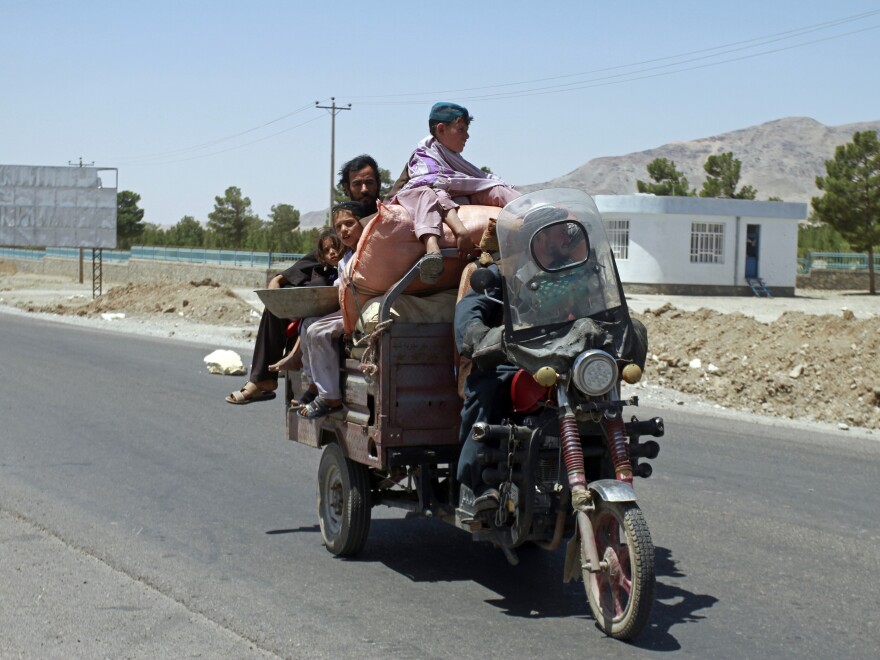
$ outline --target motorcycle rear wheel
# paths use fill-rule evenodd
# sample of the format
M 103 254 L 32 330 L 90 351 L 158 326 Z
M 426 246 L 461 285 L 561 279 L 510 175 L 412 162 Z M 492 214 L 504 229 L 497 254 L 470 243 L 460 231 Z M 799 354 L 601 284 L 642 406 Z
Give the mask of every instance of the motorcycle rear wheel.
M 636 503 L 615 503 L 599 501 L 591 519 L 599 560 L 608 565 L 600 571 L 583 575 L 587 594 L 592 612 L 599 626 L 607 635 L 620 640 L 628 640 L 637 636 L 648 622 L 654 599 L 655 583 L 654 548 L 643 513 Z M 581 548 L 584 561 L 588 560 L 583 542 Z
M 371 518 L 369 475 L 367 467 L 348 459 L 337 444 L 329 444 L 323 451 L 318 469 L 317 504 L 320 530 L 326 547 L 335 556 L 353 556 L 362 550 L 367 540 Z

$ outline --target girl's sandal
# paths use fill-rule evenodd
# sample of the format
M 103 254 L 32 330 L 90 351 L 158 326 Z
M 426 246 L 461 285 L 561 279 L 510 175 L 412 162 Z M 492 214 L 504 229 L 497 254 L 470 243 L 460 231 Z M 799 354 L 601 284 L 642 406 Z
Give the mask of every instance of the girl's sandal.
M 301 397 L 298 401 L 293 399 L 289 404 L 293 407 L 301 407 L 313 402 L 318 395 L 317 391 L 307 390 Z
M 301 417 L 305 419 L 316 419 L 322 417 L 341 411 L 343 408 L 342 404 L 333 407 L 318 395 L 314 400 L 301 408 L 297 413 Z

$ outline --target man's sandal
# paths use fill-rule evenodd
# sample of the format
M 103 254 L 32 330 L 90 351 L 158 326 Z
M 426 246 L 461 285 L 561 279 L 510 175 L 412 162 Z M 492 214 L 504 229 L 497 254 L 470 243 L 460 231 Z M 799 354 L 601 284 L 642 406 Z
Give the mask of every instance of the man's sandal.
M 243 405 L 255 402 L 272 400 L 276 398 L 275 391 L 261 390 L 249 380 L 239 391 L 232 392 L 224 399 L 229 403 L 236 405 Z
M 305 419 L 315 419 L 339 412 L 343 409 L 342 403 L 336 406 L 329 405 L 326 400 L 318 395 L 314 400 L 301 408 L 297 413 L 301 417 Z

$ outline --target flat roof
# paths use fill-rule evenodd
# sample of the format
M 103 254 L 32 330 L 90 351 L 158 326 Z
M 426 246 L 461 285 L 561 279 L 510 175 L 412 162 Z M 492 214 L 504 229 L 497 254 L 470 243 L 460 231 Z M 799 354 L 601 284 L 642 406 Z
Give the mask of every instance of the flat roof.
M 781 219 L 804 220 L 807 216 L 807 203 L 691 197 L 658 196 L 647 194 L 635 194 L 631 195 L 595 195 L 594 199 L 600 213 L 653 214 L 716 216 L 737 216 Z

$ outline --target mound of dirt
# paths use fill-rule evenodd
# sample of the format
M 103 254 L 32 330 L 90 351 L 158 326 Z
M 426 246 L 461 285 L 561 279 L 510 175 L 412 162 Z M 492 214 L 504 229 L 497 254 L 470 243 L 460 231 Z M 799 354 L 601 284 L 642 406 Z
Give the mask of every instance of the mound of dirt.
M 771 415 L 880 429 L 880 381 L 871 369 L 880 355 L 880 316 L 857 318 L 849 310 L 835 316 L 786 312 L 773 322 L 763 322 L 739 313 L 721 313 L 705 308 L 687 312 L 668 304 L 633 315 L 643 321 L 649 330 L 649 357 L 643 382 L 686 392 L 729 408 Z M 144 323 L 176 316 L 196 323 L 242 328 L 252 333 L 255 321 L 251 307 L 230 290 L 210 280 L 186 283 L 117 285 L 95 300 L 63 298 L 57 305 L 26 303 L 27 311 L 95 317 L 105 313 L 124 313 L 126 317 L 144 319 Z M 33 279 L 14 276 L 0 278 L 0 283 Z
M 880 428 L 880 387 L 872 365 L 880 355 L 880 318 L 856 319 L 850 311 L 838 316 L 818 316 L 788 311 L 773 323 L 763 323 L 741 314 L 723 314 L 706 309 L 685 313 L 668 304 L 635 316 L 644 322 L 649 332 L 649 357 L 644 381 L 700 396 L 724 406 L 779 416 L 851 425 L 875 429 Z
M 73 302 L 42 306 L 28 306 L 27 311 L 94 317 L 106 313 L 123 313 L 128 317 L 146 317 L 154 315 L 175 315 L 191 321 L 217 325 L 231 325 L 247 323 L 253 309 L 232 291 L 206 278 L 200 282 L 151 284 L 129 284 L 114 287 L 96 299 L 85 302 Z

